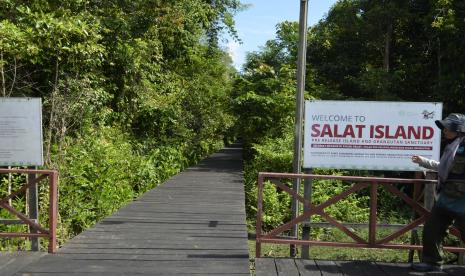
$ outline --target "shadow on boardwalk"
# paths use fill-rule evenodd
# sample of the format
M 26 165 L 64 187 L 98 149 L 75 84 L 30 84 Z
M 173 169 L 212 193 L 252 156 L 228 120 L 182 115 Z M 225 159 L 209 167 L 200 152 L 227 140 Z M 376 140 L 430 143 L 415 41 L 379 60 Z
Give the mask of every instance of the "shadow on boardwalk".
M 84 275 L 88 276 L 103 275 L 249 275 L 249 269 L 242 169 L 242 150 L 238 145 L 221 150 L 198 164 L 173 177 L 167 181 L 69 241 L 54 255 L 47 254 L 36 261 L 20 269 L 15 274 L 11 269 L 8 275 L 6 267 L 0 268 L 0 275 L 32 276 L 37 275 Z
M 415 272 L 410 269 L 410 264 L 406 263 L 383 263 L 364 261 L 336 261 L 314 260 L 309 260 L 286 258 L 257 258 L 255 261 L 256 276 L 333 276 L 387 276 L 428 275 L 461 276 L 465 275 L 465 267 L 449 265 L 445 266 L 443 272 L 435 272 L 425 273 Z

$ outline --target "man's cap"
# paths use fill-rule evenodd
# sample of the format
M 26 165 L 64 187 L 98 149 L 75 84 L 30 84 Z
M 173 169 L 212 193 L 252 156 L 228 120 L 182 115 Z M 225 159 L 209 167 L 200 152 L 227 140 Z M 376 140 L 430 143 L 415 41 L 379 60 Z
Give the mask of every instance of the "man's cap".
M 442 130 L 445 128 L 451 131 L 465 133 L 465 115 L 458 113 L 452 113 L 442 120 L 436 120 L 435 122 L 438 127 Z

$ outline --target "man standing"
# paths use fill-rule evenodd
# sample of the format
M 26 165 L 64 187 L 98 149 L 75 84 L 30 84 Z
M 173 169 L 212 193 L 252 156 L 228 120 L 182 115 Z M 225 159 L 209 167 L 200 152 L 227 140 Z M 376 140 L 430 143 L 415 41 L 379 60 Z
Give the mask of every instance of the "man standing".
M 442 120 L 435 121 L 436 125 L 442 130 L 447 143 L 439 162 L 419 156 L 412 156 L 412 161 L 426 168 L 438 171 L 437 197 L 430 216 L 424 226 L 422 241 L 423 241 L 423 255 L 422 262 L 413 264 L 412 269 L 419 271 L 438 271 L 442 270 L 443 258 L 442 243 L 447 233 L 447 229 L 454 223 L 461 233 L 462 240 L 465 240 L 465 115 L 456 113 L 452 113 Z

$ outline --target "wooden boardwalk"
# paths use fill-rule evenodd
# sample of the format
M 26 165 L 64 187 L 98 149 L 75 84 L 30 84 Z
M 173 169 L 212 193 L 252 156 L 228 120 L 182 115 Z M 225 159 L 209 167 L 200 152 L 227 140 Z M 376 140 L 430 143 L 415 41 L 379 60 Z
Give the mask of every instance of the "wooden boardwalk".
M 336 261 L 314 260 L 309 260 L 286 258 L 257 258 L 255 261 L 255 268 L 256 276 L 344 276 L 401 276 L 414 275 L 419 276 L 426 275 L 465 276 L 465 266 L 446 265 L 443 272 L 435 272 L 423 273 L 412 271 L 409 263 L 383 263 L 364 261 Z
M 90 276 L 107 275 L 249 275 L 249 264 L 242 169 L 242 148 L 229 147 L 216 153 L 194 166 L 175 176 L 66 243 L 55 255 L 47 254 L 36 261 L 22 268 L 13 275 L 21 276 L 50 275 Z M 0 270 L 0 275 L 5 276 L 4 271 Z

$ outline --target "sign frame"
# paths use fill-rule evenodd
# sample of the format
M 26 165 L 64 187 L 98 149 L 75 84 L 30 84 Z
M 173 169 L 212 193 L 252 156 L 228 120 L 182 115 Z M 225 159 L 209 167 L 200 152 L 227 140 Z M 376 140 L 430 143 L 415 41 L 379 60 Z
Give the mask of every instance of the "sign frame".
M 305 102 L 304 161 L 303 168 L 312 168 L 397 171 L 419 171 L 424 169 L 411 161 L 411 155 L 421 155 L 434 160 L 439 160 L 441 137 L 441 130 L 435 125 L 434 121 L 442 119 L 442 102 L 404 102 L 382 101 L 330 101 L 314 100 Z
M 44 165 L 43 152 L 42 109 L 42 103 L 41 98 L 34 98 L 28 97 L 24 98 L 14 97 L 4 97 L 0 99 L 0 166 L 40 166 Z

